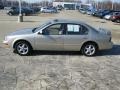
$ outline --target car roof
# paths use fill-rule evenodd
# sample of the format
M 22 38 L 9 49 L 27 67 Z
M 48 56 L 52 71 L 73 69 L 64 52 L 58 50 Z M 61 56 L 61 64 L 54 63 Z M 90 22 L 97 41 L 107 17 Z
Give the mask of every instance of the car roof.
M 64 19 L 54 19 L 50 21 L 52 24 L 59 23 L 67 23 L 80 24 L 86 24 L 84 22 L 76 20 L 72 20 Z

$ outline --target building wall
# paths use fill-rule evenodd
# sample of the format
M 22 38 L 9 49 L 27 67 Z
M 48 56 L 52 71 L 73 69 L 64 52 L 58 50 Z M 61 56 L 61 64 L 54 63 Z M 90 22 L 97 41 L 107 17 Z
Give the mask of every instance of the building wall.
M 53 2 L 53 6 L 56 7 L 59 5 L 60 5 L 65 8 L 68 8 L 66 7 L 71 8 L 77 9 L 76 8 L 76 6 L 80 5 L 80 3 L 70 2 Z
M 93 8 L 92 4 L 82 4 L 81 3 L 80 8 L 89 9 L 93 9 Z

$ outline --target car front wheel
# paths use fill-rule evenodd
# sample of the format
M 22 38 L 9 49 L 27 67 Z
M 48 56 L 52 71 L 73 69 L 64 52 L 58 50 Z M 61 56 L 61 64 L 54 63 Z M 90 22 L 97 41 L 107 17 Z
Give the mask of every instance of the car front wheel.
M 94 56 L 96 54 L 97 50 L 97 48 L 95 44 L 93 43 L 89 43 L 85 44 L 82 48 L 82 54 L 86 56 Z
M 19 42 L 15 45 L 15 49 L 16 53 L 17 53 L 22 56 L 25 56 L 30 54 L 31 52 L 31 47 L 28 43 L 24 41 L 21 41 Z

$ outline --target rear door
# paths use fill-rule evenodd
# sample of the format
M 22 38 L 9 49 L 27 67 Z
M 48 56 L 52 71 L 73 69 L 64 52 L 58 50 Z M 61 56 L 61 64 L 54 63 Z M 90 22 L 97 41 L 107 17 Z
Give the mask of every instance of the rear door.
M 83 42 L 87 40 L 88 38 L 89 32 L 88 28 L 85 27 L 85 26 L 77 24 L 67 24 L 65 25 L 66 35 L 64 35 L 64 50 L 67 51 L 80 51 L 80 47 L 82 46 Z

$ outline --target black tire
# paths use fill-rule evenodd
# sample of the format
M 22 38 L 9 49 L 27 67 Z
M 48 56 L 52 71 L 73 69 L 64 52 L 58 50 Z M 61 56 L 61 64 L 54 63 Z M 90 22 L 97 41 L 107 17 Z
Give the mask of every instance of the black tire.
M 119 23 L 120 23 L 120 19 L 117 19 L 116 22 Z
M 45 13 L 43 10 L 42 13 Z
M 14 51 L 18 54 L 22 56 L 26 56 L 31 54 L 32 49 L 30 44 L 28 42 L 24 41 L 20 41 L 16 43 L 15 46 L 15 50 Z M 24 45 L 24 47 L 21 46 Z
M 96 44 L 93 43 L 87 43 L 83 45 L 81 50 L 83 55 L 91 57 L 90 56 L 94 56 L 96 53 L 98 49 L 97 47 Z M 90 47 L 92 47 L 90 48 Z M 91 49 L 91 50 L 90 50 Z
M 12 16 L 12 13 L 8 13 L 9 16 Z

